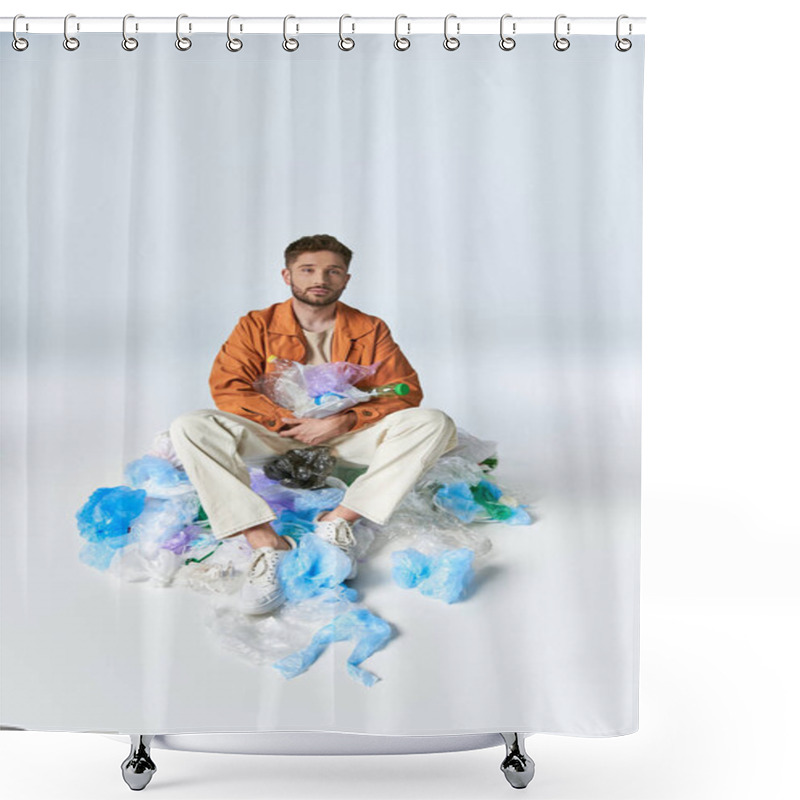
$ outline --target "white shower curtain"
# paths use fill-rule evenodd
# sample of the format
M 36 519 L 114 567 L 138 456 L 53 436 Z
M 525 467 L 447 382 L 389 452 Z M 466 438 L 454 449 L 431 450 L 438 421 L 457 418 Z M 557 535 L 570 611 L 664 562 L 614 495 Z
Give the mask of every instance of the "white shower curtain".
M 302 35 L 296 52 L 283 50 L 281 34 L 246 35 L 240 52 L 226 50 L 224 34 L 198 35 L 183 53 L 171 33 L 143 34 L 135 52 L 123 50 L 119 34 L 86 33 L 74 53 L 65 50 L 61 34 L 36 34 L 25 52 L 14 51 L 9 33 L 0 35 L 2 171 L 2 724 L 33 730 L 163 733 L 306 730 L 405 735 L 513 731 L 611 737 L 637 729 L 639 624 L 642 106 L 644 37 L 621 53 L 612 34 L 573 36 L 569 50 L 558 52 L 550 35 L 527 35 L 504 53 L 496 35 L 466 35 L 456 51 L 445 50 L 441 35 L 419 34 L 402 53 L 387 35 L 360 34 L 351 52 L 337 48 L 337 35 Z M 76 516 L 97 489 L 126 486 L 126 466 L 166 445 L 162 434 L 181 413 L 214 407 L 208 381 L 213 361 L 241 317 L 292 297 L 281 276 L 287 244 L 314 234 L 330 234 L 354 251 L 342 303 L 383 320 L 420 379 L 423 408 L 440 409 L 457 424 L 462 456 L 504 492 L 502 506 L 526 511 L 530 522 L 459 520 L 451 510 L 451 534 L 427 530 L 431 507 L 400 534 L 390 526 L 356 525 L 362 549 L 352 608 L 363 608 L 391 625 L 392 635 L 361 666 L 377 678 L 372 686 L 355 679 L 346 662 L 356 641 L 335 642 L 296 678 L 272 668 L 278 658 L 306 647 L 325 620 L 289 603 L 277 614 L 247 618 L 230 605 L 232 594 L 179 581 L 206 551 L 126 561 L 121 547 L 110 564 L 90 563 Z M 463 597 L 452 603 L 397 584 L 391 554 L 427 543 L 437 553 L 464 545 L 474 550 L 473 573 Z

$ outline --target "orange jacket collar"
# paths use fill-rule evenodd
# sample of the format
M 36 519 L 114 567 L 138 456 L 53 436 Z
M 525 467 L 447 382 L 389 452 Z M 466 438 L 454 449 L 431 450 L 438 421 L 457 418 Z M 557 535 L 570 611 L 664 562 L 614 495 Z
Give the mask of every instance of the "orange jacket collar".
M 337 301 L 334 334 L 336 338 L 347 340 L 355 339 L 368 333 L 375 328 L 375 324 L 370 317 L 340 301 Z M 301 327 L 293 311 L 292 297 L 276 305 L 272 317 L 268 325 L 268 332 L 286 335 L 292 335 L 304 338 Z

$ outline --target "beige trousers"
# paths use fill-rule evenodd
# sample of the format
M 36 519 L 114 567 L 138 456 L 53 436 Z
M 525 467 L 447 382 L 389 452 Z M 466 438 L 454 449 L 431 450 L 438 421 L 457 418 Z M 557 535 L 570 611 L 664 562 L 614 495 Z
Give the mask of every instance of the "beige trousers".
M 261 465 L 269 458 L 306 445 L 290 437 L 284 437 L 245 417 L 216 409 L 201 409 L 178 416 L 170 425 L 170 436 L 174 447 L 198 494 L 215 536 L 219 539 L 233 535 L 251 527 L 274 520 L 277 516 L 266 502 L 250 488 L 249 466 Z M 371 521 L 383 525 L 420 476 L 444 453 L 457 447 L 457 427 L 450 417 L 438 409 L 415 407 L 394 412 L 357 431 L 345 433 L 322 443 L 330 448 L 333 456 L 369 468 L 347 488 L 341 504 Z

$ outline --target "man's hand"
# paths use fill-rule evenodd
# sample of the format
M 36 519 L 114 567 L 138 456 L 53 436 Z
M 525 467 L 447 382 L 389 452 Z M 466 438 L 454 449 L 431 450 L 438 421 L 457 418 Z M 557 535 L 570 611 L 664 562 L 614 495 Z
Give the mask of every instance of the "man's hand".
M 356 413 L 349 411 L 343 414 L 339 414 L 320 419 L 310 418 L 280 418 L 287 424 L 278 433 L 283 437 L 293 438 L 307 445 L 319 445 L 350 430 L 356 423 Z

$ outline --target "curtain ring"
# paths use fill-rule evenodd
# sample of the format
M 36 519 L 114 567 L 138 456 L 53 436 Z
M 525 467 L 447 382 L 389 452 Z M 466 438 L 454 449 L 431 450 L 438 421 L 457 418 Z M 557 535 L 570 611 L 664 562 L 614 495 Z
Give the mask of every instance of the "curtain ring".
M 343 21 L 346 17 L 352 19 L 351 15 L 345 14 L 339 18 L 339 40 L 338 45 L 341 50 L 346 51 L 352 50 L 355 45 L 353 38 L 343 36 Z M 355 30 L 355 24 L 351 22 L 353 33 Z
M 138 40 L 135 38 L 127 36 L 126 27 L 127 20 L 135 16 L 131 14 L 127 14 L 123 17 L 122 26 L 122 37 L 123 37 L 121 45 L 126 51 L 134 51 L 138 46 Z
M 74 51 L 79 47 L 80 43 L 77 38 L 68 36 L 67 29 L 68 19 L 76 17 L 76 15 L 71 13 L 65 16 L 64 21 L 64 39 L 63 44 L 64 48 L 70 51 Z
M 181 36 L 180 31 L 180 20 L 183 18 L 188 18 L 188 14 L 179 14 L 176 19 L 176 40 L 175 44 L 176 48 L 182 51 L 186 51 L 192 46 L 192 42 L 190 38 Z M 191 31 L 191 24 L 190 29 Z
M 621 15 L 617 18 L 616 25 L 616 39 L 615 46 L 618 51 L 625 52 L 631 49 L 632 43 L 630 39 L 624 38 L 620 38 L 620 20 L 630 18 L 626 15 Z M 632 27 L 629 22 L 629 35 L 632 31 Z
M 460 45 L 460 40 L 456 37 L 452 37 L 448 36 L 448 23 L 449 19 L 458 17 L 456 14 L 448 14 L 444 20 L 444 40 L 443 45 L 447 50 L 452 51 L 457 50 Z M 457 33 L 460 33 L 460 23 L 457 23 Z
M 505 19 L 513 17 L 511 14 L 503 14 L 500 20 L 500 38 L 499 47 L 505 51 L 510 51 L 515 47 L 516 43 L 515 39 L 510 36 L 505 36 L 503 31 Z M 515 33 L 515 23 L 513 27 Z
M 16 27 L 17 19 L 21 18 L 25 18 L 24 15 L 18 14 L 13 18 L 12 27 L 12 32 L 13 36 L 12 43 L 13 48 L 18 51 L 23 51 L 28 48 L 29 43 L 27 39 L 19 37 L 17 34 Z
M 560 14 L 555 17 L 554 28 L 554 33 L 555 39 L 553 45 L 555 49 L 561 52 L 565 51 L 570 48 L 570 43 L 569 39 L 559 36 L 558 29 L 558 23 L 560 19 L 566 19 L 568 15 Z M 570 32 L 570 24 L 568 21 L 567 26 L 567 36 Z
M 283 36 L 284 40 L 282 43 L 283 49 L 289 52 L 292 52 L 298 49 L 299 45 L 299 41 L 294 38 L 287 38 L 287 23 L 289 19 L 297 19 L 292 15 L 288 15 L 284 18 L 283 29 Z
M 240 18 L 236 15 L 232 15 L 228 17 L 227 24 L 227 39 L 226 46 L 229 51 L 233 52 L 237 52 L 241 50 L 243 46 L 243 44 L 241 40 L 237 38 L 232 38 L 231 33 L 231 20 Z
M 407 19 L 407 15 L 402 14 L 395 17 L 395 36 L 394 47 L 400 51 L 408 50 L 411 45 L 410 39 L 399 36 L 399 21 L 402 17 Z M 407 33 L 410 34 L 410 23 L 406 23 L 408 29 Z

